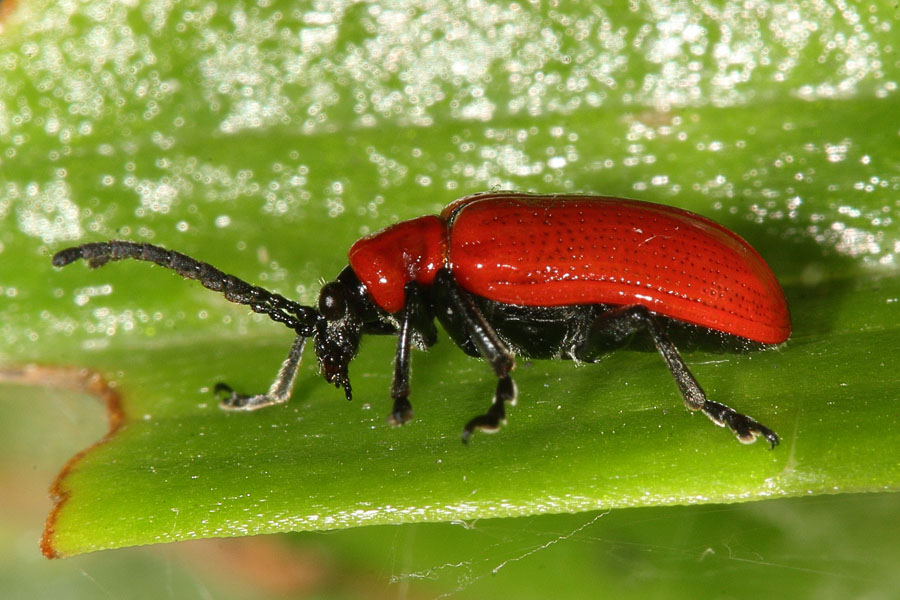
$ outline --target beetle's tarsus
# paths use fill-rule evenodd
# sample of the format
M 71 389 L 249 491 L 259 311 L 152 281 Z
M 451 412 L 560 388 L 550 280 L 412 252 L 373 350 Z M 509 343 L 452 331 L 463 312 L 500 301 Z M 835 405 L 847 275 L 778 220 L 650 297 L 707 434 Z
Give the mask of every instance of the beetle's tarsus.
M 505 403 L 509 403 L 512 407 L 516 404 L 517 398 L 517 388 L 515 383 L 509 375 L 499 378 L 495 395 L 494 404 L 498 404 L 502 407 Z
M 465 444 L 476 430 L 493 433 L 499 430 L 500 426 L 506 424 L 506 413 L 505 408 L 506 404 L 515 405 L 517 397 L 517 387 L 511 377 L 507 375 L 498 380 L 497 390 L 492 404 L 486 413 L 470 420 L 463 430 L 462 440 Z
M 413 419 L 413 410 L 410 402 L 405 396 L 400 398 L 395 398 L 392 411 L 387 417 L 387 422 L 393 426 L 400 426 L 408 422 Z
M 222 382 L 215 384 L 214 393 L 221 397 L 219 405 L 222 410 L 229 411 L 241 411 L 243 412 L 252 411 L 284 402 L 267 394 L 251 395 L 240 394 L 236 392 L 229 386 Z
M 717 425 L 729 427 L 741 443 L 748 444 L 755 442 L 758 437 L 764 437 L 769 443 L 772 450 L 779 442 L 779 438 L 775 432 L 754 419 L 718 402 L 707 400 L 703 403 L 702 412 Z
M 476 430 L 486 433 L 495 433 L 499 430 L 501 425 L 506 425 L 505 410 L 501 403 L 495 403 L 490 408 L 487 414 L 481 415 L 470 420 L 464 428 L 461 438 L 465 445 Z

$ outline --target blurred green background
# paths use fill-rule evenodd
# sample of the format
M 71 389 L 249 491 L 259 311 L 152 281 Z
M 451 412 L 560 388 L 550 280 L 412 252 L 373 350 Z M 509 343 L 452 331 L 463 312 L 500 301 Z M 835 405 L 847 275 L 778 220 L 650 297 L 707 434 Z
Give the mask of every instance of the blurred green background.
M 897 588 L 898 457 L 897 253 L 900 248 L 900 103 L 898 99 L 897 10 L 891 3 L 651 2 L 589 4 L 182 2 L 5 2 L 0 5 L 0 345 L 2 421 L 0 587 L 8 597 L 477 597 L 617 596 L 652 597 L 895 597 Z M 776 428 L 786 440 L 775 452 L 736 445 L 727 434 L 685 414 L 657 357 L 625 351 L 584 370 L 560 363 L 519 364 L 520 402 L 503 433 L 463 450 L 457 430 L 490 397 L 490 375 L 447 343 L 414 358 L 415 423 L 396 431 L 385 426 L 391 340 L 374 340 L 353 365 L 357 399 L 349 406 L 316 376 L 308 356 L 291 406 L 244 420 L 218 413 L 206 388 L 219 378 L 247 388 L 267 386 L 291 336 L 194 286 L 140 264 L 53 272 L 48 256 L 68 243 L 116 237 L 156 242 L 197 256 L 250 280 L 312 304 L 321 279 L 338 273 L 352 240 L 393 222 L 431 212 L 464 193 L 499 188 L 621 195 L 674 204 L 714 217 L 752 242 L 769 261 L 791 301 L 796 335 L 783 350 L 753 355 L 685 354 L 705 388 Z M 48 485 L 67 460 L 106 432 L 104 409 L 86 394 L 18 382 L 18 368 L 29 362 L 98 368 L 122 392 L 129 425 L 119 438 L 81 462 L 67 536 L 73 552 L 121 544 L 295 529 L 316 509 L 340 511 L 366 497 L 377 499 L 374 522 L 397 521 L 382 505 L 394 496 L 438 520 L 443 505 L 459 512 L 460 520 L 129 548 L 46 562 L 38 552 Z M 326 474 L 309 509 L 277 504 L 311 485 L 304 473 Z M 590 510 L 609 506 L 699 503 L 767 496 L 804 496 L 753 503 Z M 558 510 L 585 512 L 500 519 L 485 516 Z M 223 505 L 210 521 L 200 518 L 217 497 Z

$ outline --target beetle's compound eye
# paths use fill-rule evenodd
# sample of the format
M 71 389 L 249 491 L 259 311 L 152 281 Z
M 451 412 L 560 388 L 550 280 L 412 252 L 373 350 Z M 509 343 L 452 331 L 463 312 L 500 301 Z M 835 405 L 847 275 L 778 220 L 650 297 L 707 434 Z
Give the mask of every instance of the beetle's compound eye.
M 345 315 L 346 309 L 345 291 L 343 285 L 338 282 L 329 282 L 321 289 L 318 302 L 318 308 L 323 317 L 330 321 L 341 319 Z

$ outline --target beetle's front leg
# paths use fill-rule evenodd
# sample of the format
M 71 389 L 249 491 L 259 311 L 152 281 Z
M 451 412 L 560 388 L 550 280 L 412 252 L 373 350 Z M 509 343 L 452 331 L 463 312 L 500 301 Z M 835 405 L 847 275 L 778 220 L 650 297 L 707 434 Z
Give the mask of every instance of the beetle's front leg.
M 413 281 L 406 284 L 404 307 L 400 314 L 400 324 L 394 362 L 394 370 L 391 394 L 393 401 L 393 408 L 387 419 L 390 424 L 396 426 L 402 425 L 413 418 L 412 406 L 408 399 L 410 392 L 410 355 L 415 335 L 418 346 L 429 347 L 435 343 L 437 334 L 432 314 L 428 306 L 427 299 L 420 285 Z
M 220 408 L 227 411 L 251 411 L 273 405 L 287 402 L 290 397 L 293 386 L 300 364 L 307 337 L 298 335 L 295 339 L 290 350 L 269 390 L 266 394 L 252 395 L 239 394 L 226 384 L 221 382 L 217 383 L 214 390 L 216 394 L 224 394 L 220 404 Z
M 448 305 L 448 309 L 457 313 L 453 318 L 460 320 L 479 355 L 489 363 L 498 379 L 496 391 L 491 405 L 487 412 L 470 420 L 464 428 L 462 439 L 465 444 L 475 430 L 494 432 L 506 421 L 505 404 L 515 405 L 517 397 L 517 388 L 510 375 L 515 363 L 512 353 L 494 329 L 487 321 L 468 293 L 459 286 L 451 272 L 445 268 L 437 272 L 433 286 L 439 287 L 441 295 Z

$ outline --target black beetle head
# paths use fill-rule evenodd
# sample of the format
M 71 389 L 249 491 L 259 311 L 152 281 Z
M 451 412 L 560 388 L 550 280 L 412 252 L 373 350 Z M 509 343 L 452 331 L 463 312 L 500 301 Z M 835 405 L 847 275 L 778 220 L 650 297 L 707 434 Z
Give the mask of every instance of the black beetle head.
M 356 355 L 361 335 L 361 323 L 350 319 L 344 319 L 336 321 L 328 321 L 324 319 L 317 324 L 315 348 L 320 368 L 325 379 L 337 387 L 343 387 L 348 401 L 352 398 L 348 372 L 349 363 Z
M 315 340 L 315 349 L 322 374 L 328 382 L 344 388 L 347 399 L 351 399 L 351 388 L 348 375 L 348 365 L 356 355 L 364 327 L 380 322 L 382 318 L 380 313 L 375 307 L 366 289 L 348 265 L 335 280 L 324 285 L 321 289 L 318 301 L 318 309 L 319 317 L 316 323 Z

